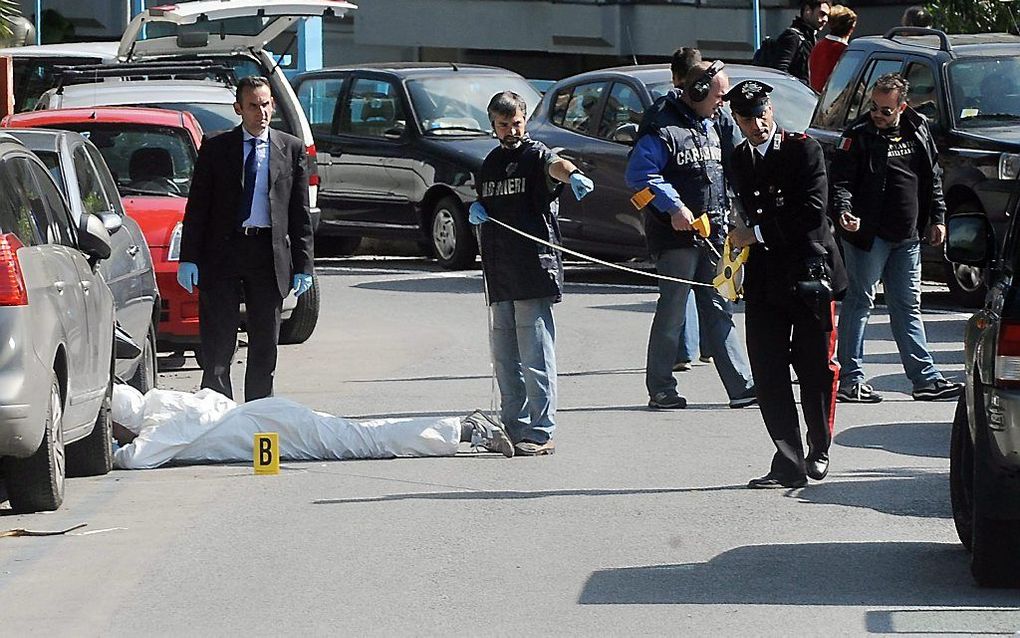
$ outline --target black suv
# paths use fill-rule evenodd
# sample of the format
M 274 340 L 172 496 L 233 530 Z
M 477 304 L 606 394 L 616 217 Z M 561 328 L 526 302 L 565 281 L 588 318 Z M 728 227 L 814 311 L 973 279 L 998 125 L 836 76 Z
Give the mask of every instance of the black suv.
M 486 111 L 489 100 L 497 92 L 511 89 L 523 97 L 530 110 L 541 100 L 539 94 L 523 77 L 501 68 L 445 63 L 396 63 L 324 69 L 295 77 L 293 84 L 314 136 L 320 181 L 318 201 L 323 213 L 316 234 L 316 247 L 343 253 L 353 252 L 362 236 L 414 239 L 425 245 L 445 269 L 466 268 L 475 262 L 477 247 L 467 219 L 467 206 L 475 200 L 474 176 L 485 157 L 496 145 Z
M 950 217 L 966 213 L 982 213 L 990 221 L 994 236 L 1001 244 L 1008 221 L 1007 204 L 1020 187 L 1020 55 L 1020 37 L 1008 34 L 950 35 L 932 29 L 897 27 L 883 35 L 854 39 L 839 61 L 822 92 L 808 133 L 820 141 L 829 159 L 845 127 L 865 111 L 870 90 L 881 74 L 901 72 L 910 84 L 908 103 L 929 120 L 944 171 L 944 190 Z M 980 306 L 988 289 L 984 268 L 946 262 L 939 248 L 926 247 L 921 257 L 928 276 L 945 279 L 956 302 L 972 307 Z
M 1015 199 L 1010 208 L 1012 220 L 1000 251 L 993 236 L 993 228 L 988 218 L 979 213 L 964 213 L 949 219 L 946 255 L 952 261 L 984 269 L 990 288 L 983 308 L 970 318 L 964 332 L 966 390 L 959 401 L 952 429 L 950 460 L 950 478 L 952 509 L 959 538 L 972 553 L 971 570 L 978 583 L 985 586 L 1020 587 L 1020 278 L 1020 224 L 1016 219 L 1017 208 Z

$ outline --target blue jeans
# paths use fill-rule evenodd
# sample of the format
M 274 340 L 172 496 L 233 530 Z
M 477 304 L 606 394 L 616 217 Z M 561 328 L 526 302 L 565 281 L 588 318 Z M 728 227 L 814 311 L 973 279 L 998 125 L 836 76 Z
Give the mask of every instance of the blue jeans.
M 750 367 L 734 326 L 732 303 L 720 296 L 713 286 L 694 286 L 693 290 L 701 330 L 702 346 L 712 354 L 715 366 L 728 395 L 732 399 L 745 394 L 753 385 Z M 676 392 L 676 383 L 672 369 L 675 363 L 683 330 L 691 285 L 659 280 L 659 295 L 649 337 L 646 366 L 646 388 L 651 398 L 661 392 Z M 655 256 L 656 269 L 659 274 L 700 282 L 710 282 L 716 271 L 715 257 L 708 255 L 704 247 L 665 250 Z
M 555 331 L 552 310 L 553 298 L 522 300 L 491 303 L 492 322 L 491 345 L 495 373 L 501 396 L 501 420 L 512 442 L 530 441 L 541 444 L 551 439 L 555 426 L 555 414 L 557 399 L 557 378 L 554 345 Z
M 687 306 L 677 362 L 691 362 L 700 355 L 708 356 L 707 349 L 701 349 L 700 326 L 693 289 L 687 297 Z
M 925 331 L 921 316 L 921 286 L 920 241 L 889 242 L 876 237 L 871 251 L 864 251 L 843 240 L 844 258 L 849 280 L 849 285 L 839 313 L 837 358 L 841 367 L 840 384 L 844 388 L 864 381 L 863 360 L 865 331 L 874 303 L 877 283 L 881 279 L 884 284 L 884 296 L 889 314 L 891 331 L 896 343 L 904 370 L 916 389 L 943 377 L 935 366 L 927 344 Z

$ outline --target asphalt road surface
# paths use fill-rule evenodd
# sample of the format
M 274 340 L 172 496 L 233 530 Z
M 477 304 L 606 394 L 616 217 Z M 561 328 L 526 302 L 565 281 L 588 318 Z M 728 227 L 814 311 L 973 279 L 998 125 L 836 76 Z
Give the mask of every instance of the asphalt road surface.
M 691 405 L 684 411 L 649 411 L 643 381 L 645 347 L 656 294 L 643 279 L 575 265 L 569 269 L 567 295 L 557 309 L 560 406 L 556 456 L 510 459 L 467 451 L 451 458 L 285 464 L 280 475 L 255 477 L 250 464 L 116 471 L 105 477 L 68 480 L 66 503 L 57 513 L 17 516 L 0 507 L 0 529 L 53 530 L 88 523 L 65 537 L 0 538 L 0 634 L 16 636 L 263 635 L 833 635 L 1015 632 L 1020 629 L 1019 592 L 977 589 L 969 576 L 967 555 L 956 538 L 949 506 L 948 454 L 953 402 L 922 403 L 911 400 L 883 307 L 877 309 L 868 332 L 867 372 L 886 401 L 877 405 L 840 405 L 828 479 L 791 491 L 751 491 L 746 481 L 765 473 L 773 449 L 756 408 L 732 411 L 712 365 L 676 375 Z M 276 393 L 322 411 L 348 416 L 459 415 L 494 404 L 480 272 L 444 272 L 424 260 L 358 258 L 319 260 L 323 302 L 318 328 L 308 343 L 281 348 Z M 947 294 L 928 288 L 924 318 L 936 361 L 951 378 L 962 374 L 960 337 L 967 314 L 947 307 Z M 160 375 L 164 388 L 195 390 L 200 376 L 192 358 Z

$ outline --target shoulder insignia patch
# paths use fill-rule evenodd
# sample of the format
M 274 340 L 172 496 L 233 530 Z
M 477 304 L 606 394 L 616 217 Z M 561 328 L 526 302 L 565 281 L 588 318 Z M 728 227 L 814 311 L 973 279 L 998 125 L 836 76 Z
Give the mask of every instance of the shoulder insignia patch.
M 844 151 L 849 151 L 852 145 L 852 139 L 848 137 L 841 138 L 838 146 L 839 150 Z

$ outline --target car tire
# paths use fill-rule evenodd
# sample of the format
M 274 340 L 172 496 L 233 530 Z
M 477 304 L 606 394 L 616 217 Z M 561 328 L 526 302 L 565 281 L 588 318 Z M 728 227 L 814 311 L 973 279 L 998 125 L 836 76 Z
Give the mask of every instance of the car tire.
M 451 196 L 441 198 L 437 203 L 429 220 L 430 243 L 436 259 L 443 268 L 450 270 L 466 269 L 474 264 L 477 253 L 477 245 L 465 210 L 459 200 Z
M 55 372 L 51 378 L 49 404 L 46 416 L 43 439 L 38 449 L 32 456 L 22 459 L 6 458 L 5 468 L 6 488 L 11 507 L 16 513 L 26 513 L 57 510 L 63 502 L 66 464 L 66 452 L 63 439 L 62 412 L 62 398 L 59 384 Z
M 358 249 L 362 242 L 362 237 L 358 236 L 316 236 L 314 240 L 315 257 L 345 257 L 353 255 Z
M 972 545 L 974 512 L 973 501 L 973 446 L 970 436 L 966 399 L 965 395 L 959 398 L 952 427 L 950 454 L 950 492 L 953 517 L 957 533 L 962 544 L 969 551 Z
M 320 296 L 319 279 L 317 275 L 313 275 L 312 287 L 302 295 L 297 298 L 297 304 L 288 320 L 281 325 L 279 339 L 280 345 L 289 345 L 303 343 L 309 339 L 316 327 L 320 309 Z
M 143 346 L 140 361 L 135 373 L 129 381 L 128 379 L 128 384 L 140 391 L 143 394 L 157 387 L 158 379 L 156 353 L 156 331 L 155 327 L 150 325 L 146 340 Z
M 1013 588 L 1020 587 L 1020 521 L 995 519 L 976 515 L 974 518 L 971 569 L 973 577 L 979 586 L 993 588 Z
M 109 473 L 112 468 L 112 426 L 111 411 L 113 388 L 113 377 L 111 369 L 111 377 L 92 431 L 88 436 L 67 446 L 67 476 L 74 477 L 100 476 Z
M 968 308 L 978 308 L 983 305 L 987 291 L 987 269 L 968 265 L 945 262 L 946 280 L 950 293 L 951 298 L 955 304 Z M 977 202 L 968 201 L 956 206 L 949 216 L 966 213 L 981 213 L 982 209 Z

